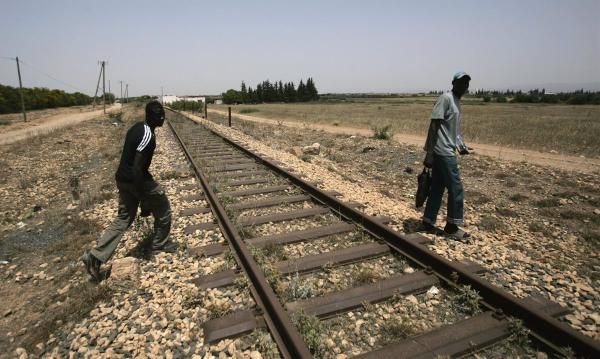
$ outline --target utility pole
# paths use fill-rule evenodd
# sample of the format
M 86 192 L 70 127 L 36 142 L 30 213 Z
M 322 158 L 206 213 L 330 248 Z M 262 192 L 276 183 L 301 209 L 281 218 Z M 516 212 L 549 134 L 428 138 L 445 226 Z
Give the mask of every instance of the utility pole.
M 93 102 L 93 108 L 95 108 L 97 94 L 99 89 L 100 81 L 100 80 L 102 76 L 103 70 L 103 66 L 101 66 L 96 89 Z
M 129 84 L 126 84 L 125 97 L 126 95 L 125 102 L 128 102 L 128 88 Z
M 103 113 L 106 114 L 106 100 L 105 83 L 106 83 L 105 78 L 105 61 L 102 61 L 102 71 L 103 89 Z
M 109 89 L 108 93 L 110 96 L 111 92 L 111 83 L 109 79 L 108 81 L 108 89 Z
M 25 122 L 27 122 L 26 112 L 25 108 L 23 91 L 22 86 L 22 81 L 20 72 L 20 68 L 18 56 L 16 58 L 16 62 L 17 66 L 19 83 L 20 89 L 20 96 L 21 100 L 22 110 L 24 121 Z
M 120 93 L 121 105 L 123 102 L 123 92 L 122 85 L 123 81 L 119 81 L 120 85 Z
M 164 105 L 164 97 L 163 88 L 161 85 L 161 104 Z

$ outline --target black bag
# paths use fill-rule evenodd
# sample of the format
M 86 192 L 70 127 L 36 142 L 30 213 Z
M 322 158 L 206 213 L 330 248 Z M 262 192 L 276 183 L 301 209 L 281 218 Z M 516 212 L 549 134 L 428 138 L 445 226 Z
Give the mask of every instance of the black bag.
M 418 187 L 417 192 L 415 198 L 415 204 L 417 208 L 422 207 L 430 193 L 431 181 L 431 170 L 428 168 L 426 166 L 418 177 Z

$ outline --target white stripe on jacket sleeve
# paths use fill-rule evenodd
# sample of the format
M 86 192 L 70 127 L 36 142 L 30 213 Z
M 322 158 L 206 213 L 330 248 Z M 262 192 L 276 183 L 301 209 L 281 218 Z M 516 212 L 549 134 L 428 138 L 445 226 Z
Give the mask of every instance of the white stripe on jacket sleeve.
M 142 152 L 149 142 L 151 138 L 151 132 L 148 126 L 146 125 L 144 125 L 144 135 L 141 142 L 140 143 L 137 148 L 137 151 L 141 152 L 141 150 Z

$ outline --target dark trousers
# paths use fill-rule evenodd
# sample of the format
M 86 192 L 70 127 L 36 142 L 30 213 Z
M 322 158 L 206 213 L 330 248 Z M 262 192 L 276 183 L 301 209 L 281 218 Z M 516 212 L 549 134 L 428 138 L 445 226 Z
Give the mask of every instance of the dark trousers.
M 154 181 L 146 181 L 143 185 L 143 189 L 139 190 L 131 183 L 116 182 L 119 193 L 119 198 L 118 211 L 117 215 L 99 240 L 97 245 L 90 253 L 102 262 L 108 261 L 115 251 L 124 233 L 133 222 L 136 216 L 138 207 L 142 201 L 142 208 L 150 211 L 154 218 L 154 233 L 152 239 L 152 248 L 156 249 L 162 247 L 168 240 L 171 224 L 171 211 L 169 202 L 164 190 L 161 185 Z
M 442 201 L 444 190 L 448 189 L 447 213 L 446 222 L 454 224 L 463 224 L 463 209 L 464 195 L 463 186 L 461 180 L 456 156 L 444 156 L 434 155 L 432 170 L 431 187 L 424 212 L 423 221 L 430 224 L 435 225 L 436 220 Z

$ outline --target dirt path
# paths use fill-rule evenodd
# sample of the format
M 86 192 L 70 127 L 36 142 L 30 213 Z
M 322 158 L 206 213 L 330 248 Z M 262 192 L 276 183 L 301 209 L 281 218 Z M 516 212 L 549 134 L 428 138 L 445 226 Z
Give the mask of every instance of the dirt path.
M 100 107 L 100 109 L 93 111 L 78 113 L 73 113 L 59 114 L 43 118 L 30 122 L 30 125 L 26 127 L 8 131 L 0 134 L 0 145 L 9 144 L 38 135 L 48 133 L 60 128 L 73 125 L 81 122 L 95 118 L 103 114 L 103 111 Z M 113 112 L 119 110 L 122 106 L 119 104 L 115 104 L 107 109 L 107 112 Z
M 548 153 L 544 153 L 537 151 L 511 148 L 507 147 L 485 144 L 481 144 L 468 142 L 469 146 L 473 147 L 477 154 L 513 161 L 524 161 L 535 164 L 553 167 L 559 169 L 576 171 L 586 173 L 597 172 L 600 168 L 600 159 L 588 158 Z M 232 117 L 244 120 L 277 125 L 280 124 L 291 127 L 302 128 L 308 128 L 322 130 L 331 133 L 345 134 L 350 135 L 372 136 L 373 132 L 369 129 L 328 125 L 324 124 L 309 124 L 293 121 L 280 121 L 256 116 L 237 114 L 232 114 Z M 422 146 L 425 140 L 425 136 L 421 136 L 406 134 L 394 134 L 394 140 L 401 143 Z M 208 112 L 215 113 L 220 115 L 227 116 L 227 112 L 208 108 Z

